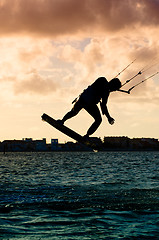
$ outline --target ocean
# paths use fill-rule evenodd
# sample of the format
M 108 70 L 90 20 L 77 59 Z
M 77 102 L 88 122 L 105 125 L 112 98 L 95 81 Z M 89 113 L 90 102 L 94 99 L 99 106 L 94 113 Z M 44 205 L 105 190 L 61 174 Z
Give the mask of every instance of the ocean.
M 4 153 L 0 153 L 0 239 L 24 239 L 71 240 L 92 240 L 107 239 L 111 240 L 120 239 L 134 239 L 139 240 L 146 239 L 148 240 L 159 239 L 159 152 L 154 152 L 53 152 Z

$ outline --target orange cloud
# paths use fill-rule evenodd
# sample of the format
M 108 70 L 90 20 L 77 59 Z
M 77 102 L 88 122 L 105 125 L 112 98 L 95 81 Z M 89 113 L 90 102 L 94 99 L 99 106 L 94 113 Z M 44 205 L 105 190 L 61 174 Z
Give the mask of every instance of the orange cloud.
M 81 1 L 69 0 L 3 0 L 0 3 L 0 18 L 1 26 L 0 33 L 1 35 L 14 34 L 26 34 L 46 36 L 56 36 L 66 34 L 74 34 L 83 32 L 88 33 L 96 32 L 97 30 L 102 31 L 117 31 L 128 28 L 138 26 L 154 26 L 158 27 L 159 23 L 159 16 L 158 12 L 159 8 L 159 0 L 107 0 L 109 1 L 101 0 L 83 0 Z
M 47 78 L 45 78 L 41 76 L 37 73 L 35 72 L 36 73 L 29 74 L 26 76 L 27 78 L 19 82 L 20 81 L 16 81 L 14 85 L 14 89 L 16 94 L 22 94 L 28 92 L 26 93 L 33 94 L 45 94 L 52 93 L 57 90 L 58 86 L 59 88 L 59 83 L 54 81 L 54 80 Z

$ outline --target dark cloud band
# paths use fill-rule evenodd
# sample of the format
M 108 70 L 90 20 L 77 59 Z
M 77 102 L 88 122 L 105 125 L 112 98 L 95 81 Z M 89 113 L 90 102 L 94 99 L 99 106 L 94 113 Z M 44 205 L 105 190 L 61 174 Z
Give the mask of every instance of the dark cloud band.
M 0 3 L 0 22 L 2 23 L 0 31 L 0 35 L 13 34 L 32 34 L 44 36 L 53 36 L 74 34 L 84 32 L 90 33 L 93 31 L 117 31 L 134 26 L 155 26 L 159 24 L 159 16 L 158 12 L 159 8 L 159 0 L 94 0 L 83 0 L 81 1 L 71 0 L 3 0 Z

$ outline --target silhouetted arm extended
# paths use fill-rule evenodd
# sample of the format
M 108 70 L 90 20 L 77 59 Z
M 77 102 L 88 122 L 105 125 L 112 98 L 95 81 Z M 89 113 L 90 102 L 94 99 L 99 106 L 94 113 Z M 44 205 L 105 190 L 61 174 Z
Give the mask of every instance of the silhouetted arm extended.
M 107 117 L 108 121 L 111 125 L 114 124 L 115 120 L 111 117 L 108 111 L 108 109 L 106 105 L 105 104 L 104 111 L 104 115 Z
M 110 95 L 107 96 L 101 100 L 103 101 L 101 103 L 100 101 L 101 111 L 102 109 L 102 114 L 106 116 L 108 120 L 108 121 L 111 125 L 114 124 L 114 120 L 115 121 L 110 115 L 107 107 L 107 103 L 108 97 Z

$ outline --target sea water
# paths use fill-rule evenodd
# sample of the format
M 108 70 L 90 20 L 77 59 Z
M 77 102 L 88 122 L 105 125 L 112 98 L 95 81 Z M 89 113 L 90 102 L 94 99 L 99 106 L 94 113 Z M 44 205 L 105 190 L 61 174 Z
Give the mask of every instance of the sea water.
M 49 152 L 45 153 L 0 153 L 0 239 L 41 239 L 84 240 L 89 239 L 93 240 L 97 239 L 135 239 L 139 240 L 146 239 L 159 239 L 159 152 L 100 152 L 96 153 L 92 152 Z

